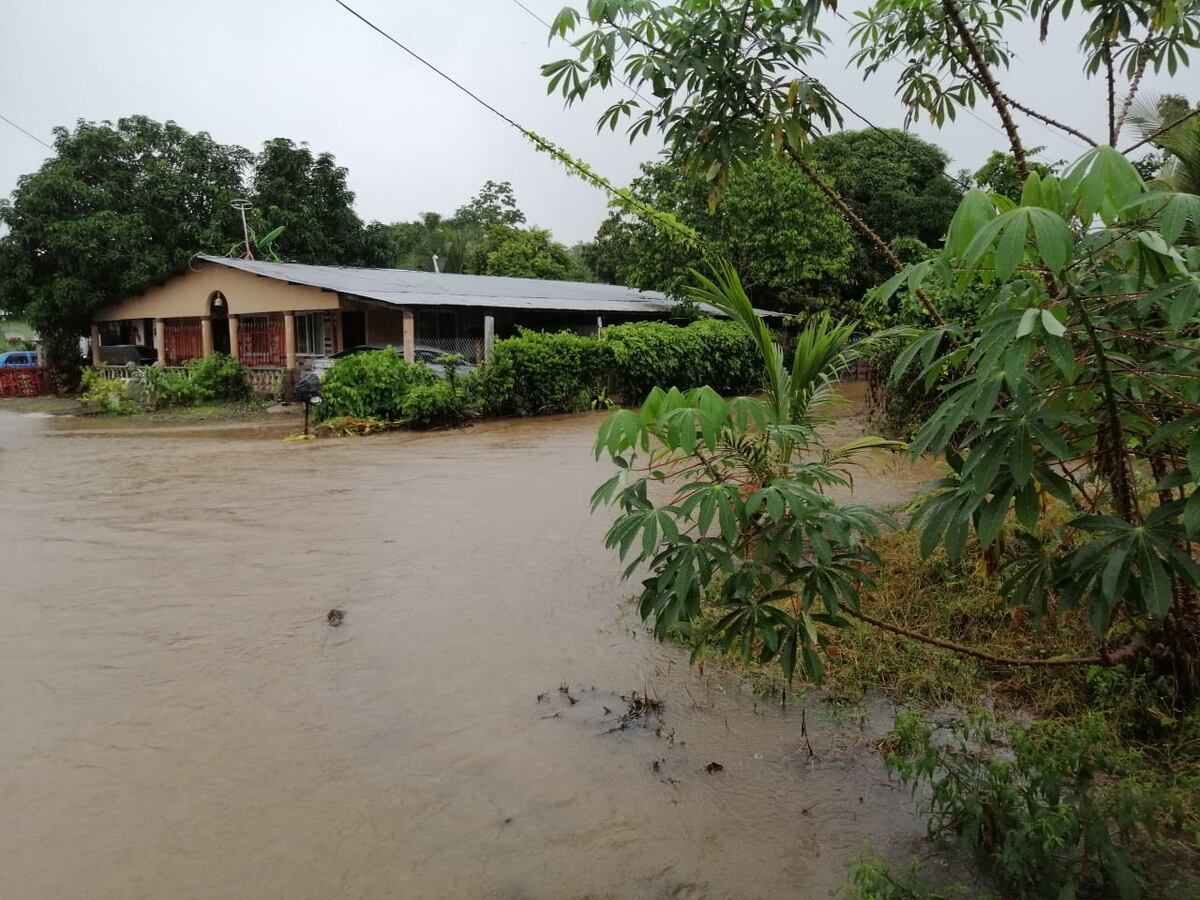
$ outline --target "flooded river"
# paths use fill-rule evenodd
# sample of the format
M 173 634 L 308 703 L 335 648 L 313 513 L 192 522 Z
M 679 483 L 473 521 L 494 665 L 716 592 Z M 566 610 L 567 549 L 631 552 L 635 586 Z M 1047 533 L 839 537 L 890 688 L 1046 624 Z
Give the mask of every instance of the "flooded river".
M 843 883 L 846 862 L 868 841 L 890 858 L 905 858 L 923 833 L 906 792 L 889 783 L 872 743 L 891 721 L 888 710 L 874 707 L 836 717 L 817 699 L 764 703 L 713 671 L 689 671 L 685 653 L 651 642 L 626 604 L 616 561 L 601 546 L 606 518 L 587 514 L 587 499 L 606 470 L 590 458 L 596 416 L 492 423 L 459 432 L 290 443 L 268 430 L 145 434 L 0 413 L 0 612 L 0 893 L 6 900 L 242 898 L 695 898 L 824 897 Z M 607 733 L 633 689 L 663 700 L 662 724 Z M 926 475 L 902 469 L 874 500 L 900 499 Z M 346 610 L 340 629 L 325 620 L 333 606 Z

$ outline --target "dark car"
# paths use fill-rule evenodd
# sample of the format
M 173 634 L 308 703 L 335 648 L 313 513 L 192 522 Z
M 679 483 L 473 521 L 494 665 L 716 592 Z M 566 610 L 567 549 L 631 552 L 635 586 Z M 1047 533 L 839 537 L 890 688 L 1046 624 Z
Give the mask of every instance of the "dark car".
M 141 345 L 128 344 L 124 345 L 102 345 L 100 349 L 101 361 L 105 366 L 123 366 L 131 363 L 135 365 L 152 365 L 158 361 L 157 351 L 152 347 Z
M 393 349 L 398 355 L 403 356 L 403 347 L 387 344 L 364 344 L 344 349 L 328 357 L 315 360 L 311 370 L 322 378 L 336 360 L 360 353 Z M 435 347 L 417 344 L 414 348 L 414 357 L 415 361 L 426 365 L 441 377 L 445 377 L 446 373 L 445 367 L 437 361 L 440 357 L 447 355 L 447 351 Z M 468 374 L 476 368 L 471 363 L 463 362 L 456 367 L 456 372 L 461 375 Z

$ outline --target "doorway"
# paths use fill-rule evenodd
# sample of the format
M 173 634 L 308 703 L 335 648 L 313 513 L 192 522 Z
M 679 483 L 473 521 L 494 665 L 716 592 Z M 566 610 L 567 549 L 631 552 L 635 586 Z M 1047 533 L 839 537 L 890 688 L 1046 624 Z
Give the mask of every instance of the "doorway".
M 228 321 L 228 306 L 225 296 L 218 290 L 211 295 L 209 305 L 209 314 L 211 322 L 213 352 L 231 355 L 231 345 Z
M 362 345 L 366 343 L 366 326 L 365 311 L 344 310 L 341 314 L 342 335 L 343 339 L 342 344 L 344 349 Z

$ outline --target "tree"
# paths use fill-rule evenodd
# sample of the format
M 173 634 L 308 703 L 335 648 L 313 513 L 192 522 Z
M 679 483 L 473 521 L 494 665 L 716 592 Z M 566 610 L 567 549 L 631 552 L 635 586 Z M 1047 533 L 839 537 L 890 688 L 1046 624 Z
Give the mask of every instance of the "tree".
M 465 224 L 469 223 L 485 228 L 500 225 L 514 227 L 525 223 L 526 217 L 517 205 L 511 183 L 507 181 L 499 182 L 488 180 L 467 205 L 459 208 L 454 217 L 459 223 Z
M 674 212 L 683 223 L 695 229 L 705 246 L 688 248 L 648 223 L 615 212 L 597 232 L 597 254 L 606 253 L 618 281 L 637 287 L 655 289 L 680 297 L 692 282 L 691 270 L 702 264 L 704 251 L 734 262 L 755 305 L 792 312 L 844 306 L 854 248 L 849 228 L 800 171 L 770 156 L 762 156 L 733 171 L 720 195 L 710 198 L 710 183 L 680 163 L 668 161 L 642 166 L 642 175 L 631 184 L 632 192 L 657 208 Z
M 1002 195 L 1015 202 L 1019 202 L 1023 186 L 1023 178 L 1019 175 L 1014 155 L 1000 151 L 993 151 L 984 164 L 973 175 L 974 183 L 990 193 Z M 1030 172 L 1035 172 L 1041 177 L 1051 174 L 1054 170 L 1051 166 L 1031 161 L 1028 165 Z M 1033 148 L 1030 152 L 1034 153 L 1043 148 Z
M 11 200 L 0 201 L 0 220 L 10 229 L 0 240 L 0 307 L 27 317 L 44 338 L 50 361 L 70 372 L 78 367 L 78 337 L 86 333 L 94 311 L 143 288 L 155 279 L 182 268 L 194 253 L 225 251 L 241 234 L 240 221 L 229 203 L 241 194 L 241 175 L 250 155 L 242 148 L 218 144 L 206 132 L 190 133 L 173 122 L 159 123 L 143 116 L 132 116 L 114 123 L 79 121 L 74 130 L 55 129 L 55 153 L 37 172 L 21 177 Z
M 255 159 L 251 179 L 254 229 L 261 233 L 283 225 L 284 230 L 277 244 L 277 251 L 286 261 L 324 265 L 360 265 L 364 259 L 363 224 L 353 209 L 354 194 L 347 185 L 348 172 L 327 152 L 314 155 L 308 147 L 285 138 L 276 138 L 266 142 Z
M 808 152 L 822 174 L 826 175 L 846 202 L 889 244 L 901 238 L 915 238 L 930 247 L 939 247 L 964 188 L 945 171 L 950 159 L 942 148 L 898 129 L 845 130 L 812 139 Z M 889 277 L 893 270 L 860 232 L 855 241 L 854 277 L 848 287 L 848 295 L 855 297 Z
M 495 225 L 488 229 L 485 239 L 471 250 L 467 271 L 473 274 L 542 279 L 588 281 L 587 274 L 565 246 L 553 241 L 549 231 L 540 229 L 522 229 L 501 225 Z

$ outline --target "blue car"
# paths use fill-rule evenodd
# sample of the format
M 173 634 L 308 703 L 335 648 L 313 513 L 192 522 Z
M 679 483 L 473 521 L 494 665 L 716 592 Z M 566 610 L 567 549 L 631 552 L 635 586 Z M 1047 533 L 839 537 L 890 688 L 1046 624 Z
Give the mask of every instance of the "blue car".
M 31 369 L 37 367 L 37 353 L 33 351 L 9 351 L 0 353 L 0 369 Z

